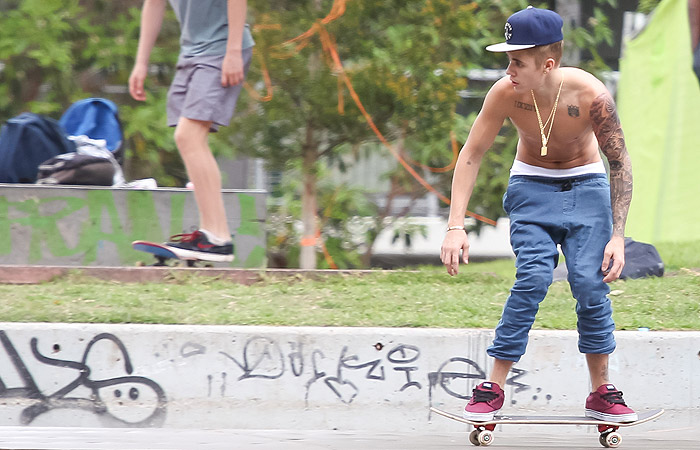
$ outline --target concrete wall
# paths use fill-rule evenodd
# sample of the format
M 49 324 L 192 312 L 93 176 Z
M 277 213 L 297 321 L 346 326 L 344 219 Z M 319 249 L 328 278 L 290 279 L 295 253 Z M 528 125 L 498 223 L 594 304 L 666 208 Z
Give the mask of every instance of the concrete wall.
M 474 385 L 484 378 L 490 367 L 485 352 L 493 332 L 484 330 L 328 328 L 204 326 L 23 324 L 0 323 L 0 425 L 78 426 L 99 427 L 129 426 L 134 427 L 380 430 L 434 429 L 455 431 L 457 423 L 429 416 L 428 407 L 433 406 L 456 412 L 462 408 Z M 629 404 L 639 410 L 661 407 L 685 412 L 673 424 L 679 428 L 700 418 L 700 332 L 618 332 L 618 351 L 612 357 L 610 370 L 613 381 L 622 389 Z M 588 390 L 588 376 L 583 357 L 577 353 L 575 332 L 534 331 L 527 355 L 514 368 L 507 387 L 507 412 L 566 412 L 581 413 Z
M 101 266 L 134 265 L 140 261 L 151 265 L 155 259 L 147 254 L 132 250 L 131 242 L 135 240 L 165 241 L 170 235 L 192 231 L 198 224 L 198 212 L 192 191 L 184 189 L 116 189 L 99 187 L 47 186 L 0 184 L 0 234 L 5 237 L 0 241 L 0 264 L 26 265 Z M 233 267 L 264 267 L 266 246 L 263 226 L 266 216 L 265 192 L 224 190 L 224 201 L 234 239 L 236 257 Z

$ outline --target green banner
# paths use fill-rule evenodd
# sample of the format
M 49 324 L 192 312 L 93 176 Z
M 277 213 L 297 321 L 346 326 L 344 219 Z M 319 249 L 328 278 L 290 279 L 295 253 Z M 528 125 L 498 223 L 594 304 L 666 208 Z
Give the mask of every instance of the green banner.
M 626 235 L 636 240 L 655 243 L 700 240 L 700 113 L 700 85 L 692 69 L 692 55 L 687 1 L 683 0 L 664 0 L 656 9 L 645 29 L 634 39 L 628 42 L 621 61 L 617 97 L 618 109 L 632 161 L 634 180 L 634 194 L 626 229 Z

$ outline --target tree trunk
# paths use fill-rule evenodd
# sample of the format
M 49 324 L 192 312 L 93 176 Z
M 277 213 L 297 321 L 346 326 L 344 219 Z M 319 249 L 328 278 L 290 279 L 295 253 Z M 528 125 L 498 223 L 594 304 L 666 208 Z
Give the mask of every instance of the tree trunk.
M 302 174 L 302 181 L 303 185 L 301 218 L 303 227 L 300 256 L 300 269 L 316 269 L 316 244 L 317 222 L 317 194 L 316 190 L 317 178 L 316 167 L 318 156 L 316 146 L 313 139 L 313 128 L 311 124 L 307 124 L 306 141 L 304 147 Z
M 394 199 L 401 189 L 397 184 L 395 177 L 391 176 L 390 179 L 390 188 L 387 194 L 384 208 L 378 210 L 377 215 L 373 218 L 374 228 L 374 232 L 367 236 L 367 250 L 362 254 L 361 259 L 362 263 L 365 268 L 370 268 L 371 264 L 371 259 L 373 255 L 374 244 L 379 235 L 384 229 L 386 227 L 385 220 L 390 214 L 393 206 Z
M 314 139 L 314 126 L 309 120 L 306 125 L 306 140 L 304 144 L 303 151 L 302 183 L 303 185 L 301 218 L 303 227 L 299 262 L 301 269 L 316 269 L 317 204 L 317 194 L 316 190 L 317 178 L 316 164 L 319 157 L 317 145 Z M 318 51 L 310 56 L 308 68 L 310 77 L 316 77 L 321 67 L 321 55 Z M 314 8 L 319 11 L 323 8 L 320 0 L 314 0 Z

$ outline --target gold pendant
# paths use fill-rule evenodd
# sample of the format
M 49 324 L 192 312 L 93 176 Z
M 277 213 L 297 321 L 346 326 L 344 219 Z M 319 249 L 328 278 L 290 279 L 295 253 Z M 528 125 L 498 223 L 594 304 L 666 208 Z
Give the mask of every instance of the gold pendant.
M 545 145 L 541 147 L 541 156 L 546 156 L 547 154 L 547 146 Z

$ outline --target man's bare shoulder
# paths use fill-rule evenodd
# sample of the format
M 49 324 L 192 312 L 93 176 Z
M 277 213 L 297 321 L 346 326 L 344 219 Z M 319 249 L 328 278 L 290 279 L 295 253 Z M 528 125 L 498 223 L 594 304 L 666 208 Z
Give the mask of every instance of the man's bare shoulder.
M 508 97 L 514 96 L 513 84 L 510 80 L 510 76 L 506 75 L 495 82 L 489 91 L 489 93 L 502 99 Z
M 607 94 L 608 90 L 602 81 L 587 71 L 574 67 L 565 67 L 561 69 L 565 79 L 565 83 L 568 92 L 574 92 L 582 103 L 589 105 L 601 94 Z
M 510 100 L 514 95 L 513 88 L 508 76 L 505 76 L 494 83 L 491 87 L 486 95 L 481 111 L 481 114 L 494 120 L 505 120 L 509 111 L 507 105 L 511 104 Z
M 562 67 L 561 69 L 564 73 L 566 78 L 566 82 L 570 80 L 582 85 L 586 85 L 593 88 L 605 85 L 597 77 L 590 73 L 582 69 L 575 67 Z
M 511 104 L 510 100 L 516 97 L 516 93 L 514 91 L 513 86 L 508 76 L 504 76 L 504 77 L 495 82 L 489 90 L 486 96 L 484 106 L 485 108 L 502 110 L 501 113 L 506 110 L 505 106 Z

